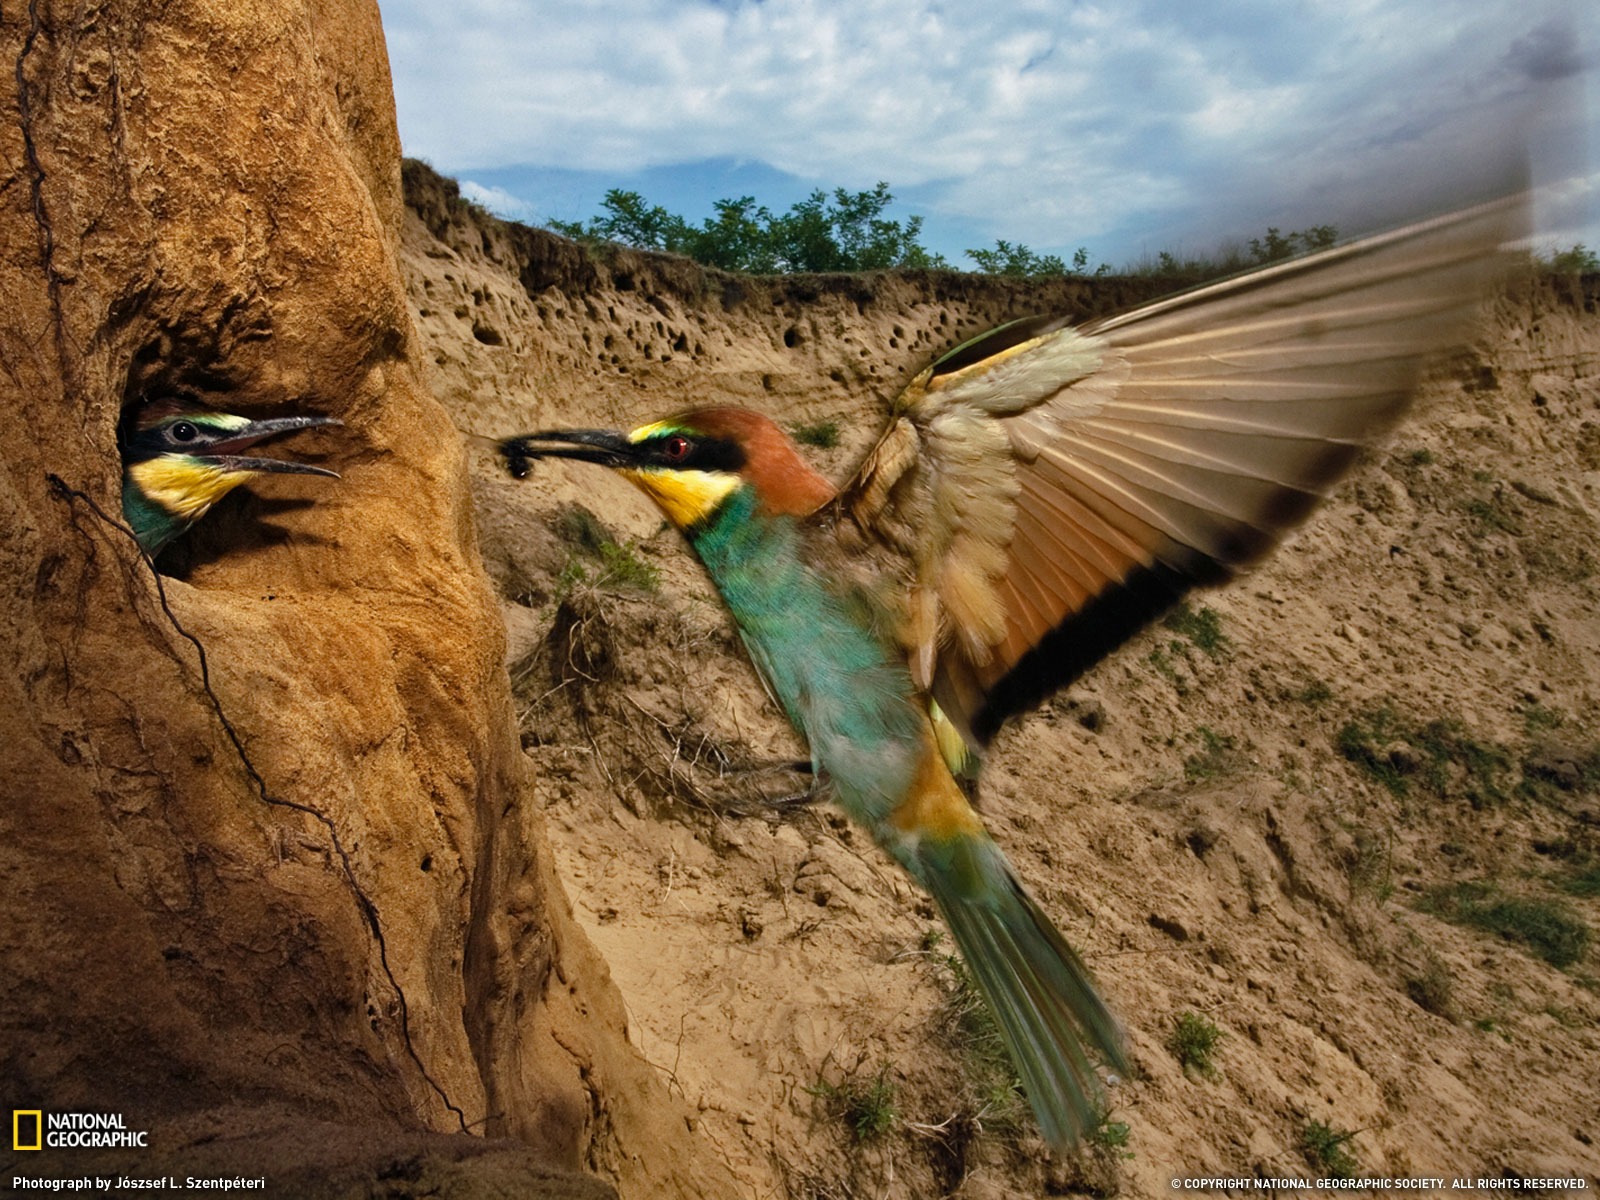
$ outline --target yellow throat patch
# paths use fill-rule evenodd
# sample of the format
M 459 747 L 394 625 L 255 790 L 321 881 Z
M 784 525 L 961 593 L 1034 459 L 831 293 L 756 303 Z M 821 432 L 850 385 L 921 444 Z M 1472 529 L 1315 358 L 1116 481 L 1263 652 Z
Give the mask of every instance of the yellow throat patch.
M 733 473 L 663 468 L 625 469 L 618 471 L 651 497 L 678 529 L 686 529 L 707 518 L 741 485 L 740 477 Z
M 191 457 L 166 455 L 129 465 L 128 471 L 138 489 L 151 501 L 169 513 L 186 520 L 195 520 L 231 490 L 246 480 L 254 472 L 226 470 Z
M 650 496 L 677 528 L 686 529 L 707 518 L 741 485 L 741 478 L 735 473 L 665 468 L 624 469 L 618 471 Z M 657 422 L 632 430 L 627 439 L 636 444 L 655 436 L 676 431 L 671 422 Z

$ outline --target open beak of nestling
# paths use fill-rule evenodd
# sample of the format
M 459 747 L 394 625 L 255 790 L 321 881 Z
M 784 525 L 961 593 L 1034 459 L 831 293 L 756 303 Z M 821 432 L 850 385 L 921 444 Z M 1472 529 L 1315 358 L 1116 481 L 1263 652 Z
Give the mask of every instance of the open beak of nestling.
M 591 430 L 563 430 L 538 432 L 502 440 L 496 445 L 511 474 L 518 479 L 527 477 L 530 461 L 542 458 L 565 458 L 615 468 L 640 465 L 640 448 L 625 435 L 613 431 Z
M 251 421 L 221 436 L 207 439 L 203 444 L 198 443 L 188 452 L 194 457 L 211 462 L 225 471 L 317 475 L 338 478 L 338 474 L 331 470 L 294 461 L 262 457 L 244 456 L 238 453 L 270 438 L 308 428 L 343 425 L 338 419 L 316 416 L 290 416 Z

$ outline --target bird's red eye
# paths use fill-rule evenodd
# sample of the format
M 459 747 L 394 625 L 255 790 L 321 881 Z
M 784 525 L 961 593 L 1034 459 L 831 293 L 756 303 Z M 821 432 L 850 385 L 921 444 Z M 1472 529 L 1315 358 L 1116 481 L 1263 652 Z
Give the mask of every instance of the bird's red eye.
M 681 435 L 675 434 L 666 438 L 661 444 L 660 449 L 662 454 L 668 461 L 677 462 L 683 461 L 688 455 L 692 447 L 690 440 Z

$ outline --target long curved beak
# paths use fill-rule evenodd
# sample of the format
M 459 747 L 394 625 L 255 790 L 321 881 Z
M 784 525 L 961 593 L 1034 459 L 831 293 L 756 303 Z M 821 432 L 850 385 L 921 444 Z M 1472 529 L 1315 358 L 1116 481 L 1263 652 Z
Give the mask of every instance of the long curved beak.
M 286 460 L 239 456 L 236 452 L 250 447 L 268 438 L 308 428 L 343 425 L 338 419 L 319 416 L 288 416 L 253 421 L 239 429 L 226 439 L 211 443 L 200 456 L 227 472 L 306 474 L 338 478 L 338 473 L 324 468 Z
M 334 478 L 341 478 L 337 472 L 317 466 L 286 460 L 228 455 L 206 455 L 200 456 L 227 472 L 277 473 L 317 475 Z
M 503 440 L 497 446 L 511 474 L 518 479 L 527 476 L 530 460 L 553 457 L 588 462 L 612 468 L 629 466 L 638 463 L 638 448 L 622 434 L 613 431 L 593 430 L 539 431 Z

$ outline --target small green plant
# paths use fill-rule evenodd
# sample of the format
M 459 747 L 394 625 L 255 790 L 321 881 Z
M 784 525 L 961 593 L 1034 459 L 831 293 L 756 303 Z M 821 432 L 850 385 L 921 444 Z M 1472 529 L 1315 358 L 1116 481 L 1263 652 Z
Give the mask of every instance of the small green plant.
M 1393 895 L 1393 835 L 1382 836 L 1368 829 L 1359 829 L 1354 836 L 1354 845 L 1348 860 L 1347 870 L 1352 895 L 1371 894 L 1381 905 Z
M 1111 1120 L 1110 1109 L 1101 1112 L 1097 1124 L 1088 1136 L 1090 1141 L 1121 1158 L 1130 1159 L 1135 1157 L 1128 1149 L 1131 1138 L 1131 1127 L 1128 1122 Z
M 1554 966 L 1567 967 L 1579 961 L 1585 954 L 1592 932 L 1582 917 L 1558 902 L 1508 897 L 1468 913 L 1468 923 L 1527 945 L 1536 953 Z
M 1472 1023 L 1474 1030 L 1486 1034 L 1492 1034 L 1509 1045 L 1513 1040 L 1502 1010 L 1500 1016 L 1485 1016 L 1474 1019 Z
M 1311 1166 L 1329 1178 L 1350 1179 L 1356 1176 L 1359 1165 L 1349 1145 L 1354 1136 L 1353 1132 L 1339 1130 L 1319 1120 L 1311 1120 L 1302 1130 L 1300 1142 L 1301 1148 Z
M 1215 1024 L 1193 1012 L 1183 1012 L 1176 1020 L 1174 1029 L 1166 1044 L 1185 1070 L 1209 1078 L 1214 1078 L 1217 1073 L 1213 1058 L 1216 1049 L 1224 1034 Z
M 1529 735 L 1533 736 L 1559 728 L 1565 723 L 1565 716 L 1560 710 L 1546 707 L 1534 699 L 1525 704 L 1523 711 L 1524 728 Z
M 594 513 L 579 503 L 565 506 L 554 521 L 553 530 L 570 548 L 567 559 L 558 573 L 554 590 L 558 603 L 579 588 L 622 588 L 653 593 L 659 589 L 659 570 L 638 556 L 636 541 L 620 544 Z
M 1295 694 L 1295 698 L 1302 703 L 1315 707 L 1325 703 L 1333 697 L 1333 692 L 1331 688 L 1326 682 L 1319 680 L 1313 680 L 1307 684 Z
M 1472 735 L 1458 719 L 1444 718 L 1431 721 L 1412 731 L 1411 738 L 1428 759 L 1423 774 L 1430 790 L 1443 798 L 1457 785 L 1475 810 L 1507 800 L 1504 778 L 1511 765 L 1511 756 L 1498 744 L 1482 742 Z M 1459 777 L 1459 784 L 1452 784 L 1452 766 Z
M 1149 654 L 1146 660 L 1156 672 L 1175 686 L 1179 684 L 1180 680 L 1177 670 L 1166 648 L 1157 645 Z
M 824 449 L 833 449 L 839 444 L 840 434 L 839 422 L 829 420 L 805 424 L 795 424 L 790 426 L 790 435 L 798 443 Z
M 565 600 L 576 590 L 590 584 L 590 575 L 576 554 L 568 557 L 558 574 L 554 586 L 554 596 L 558 603 Z
M 1559 887 L 1570 895 L 1582 898 L 1589 898 L 1600 896 L 1600 861 L 1591 861 L 1575 869 L 1571 874 L 1557 880 Z
M 1474 520 L 1476 527 L 1475 532 L 1480 535 L 1492 532 L 1502 532 L 1516 535 L 1522 533 L 1522 524 L 1504 492 L 1498 488 L 1489 498 L 1473 497 L 1463 503 L 1464 511 Z
M 840 1085 L 822 1081 L 806 1090 L 821 1099 L 831 1112 L 845 1124 L 856 1142 L 868 1142 L 880 1139 L 892 1129 L 898 1117 L 895 1085 L 888 1077 L 888 1064 L 884 1063 L 874 1078 L 866 1082 L 847 1077 Z
M 1419 899 L 1417 907 L 1454 923 L 1484 930 L 1522 944 L 1555 967 L 1564 968 L 1573 965 L 1585 956 L 1592 932 L 1584 918 L 1559 901 L 1505 895 L 1488 881 L 1464 881 L 1432 888 Z
M 1387 705 L 1357 715 L 1340 727 L 1334 738 L 1335 749 L 1341 756 L 1364 770 L 1395 795 L 1406 796 L 1410 787 L 1404 758 L 1398 760 L 1389 748 L 1401 735 L 1400 723 L 1394 710 Z
M 1201 782 L 1226 774 L 1234 769 L 1237 764 L 1235 741 L 1231 736 L 1220 734 L 1205 726 L 1199 726 L 1195 732 L 1200 742 L 1200 749 L 1184 758 L 1185 779 L 1190 783 Z
M 844 1116 L 858 1142 L 874 1140 L 888 1132 L 896 1120 L 895 1087 L 888 1079 L 886 1073 L 881 1073 L 860 1091 L 854 1091 L 847 1097 Z
M 615 585 L 652 593 L 659 590 L 660 577 L 658 569 L 638 556 L 635 543 L 631 542 L 626 544 L 606 543 L 600 547 L 601 573 L 598 582 L 602 585 Z
M 1111 273 L 1112 269 L 1110 264 L 1102 262 L 1091 273 L 1089 269 L 1090 256 L 1086 247 L 1080 246 L 1074 252 L 1072 260 L 1072 275 L 1102 277 Z
M 587 566 L 578 552 L 571 553 L 555 579 L 554 593 L 558 603 L 580 588 L 609 589 L 624 589 L 654 594 L 659 590 L 659 570 L 638 556 L 632 542 L 622 545 L 609 541 L 601 544 L 596 555 L 600 562 L 591 568 Z
M 1477 740 L 1458 719 L 1440 718 L 1418 725 L 1403 718 L 1392 706 L 1384 705 L 1358 714 L 1338 729 L 1333 742 L 1339 755 L 1356 765 L 1397 796 L 1409 796 L 1414 780 L 1441 798 L 1463 794 L 1476 809 L 1508 799 L 1506 780 L 1512 759 L 1503 746 Z
M 1435 456 L 1431 450 L 1425 447 L 1411 450 L 1404 460 L 1411 466 L 1425 466 L 1432 465 L 1435 461 Z
M 1221 613 L 1208 606 L 1193 610 L 1186 602 L 1180 604 L 1164 618 L 1163 625 L 1167 628 L 1181 634 L 1210 658 L 1219 658 L 1229 642 L 1221 627 Z

